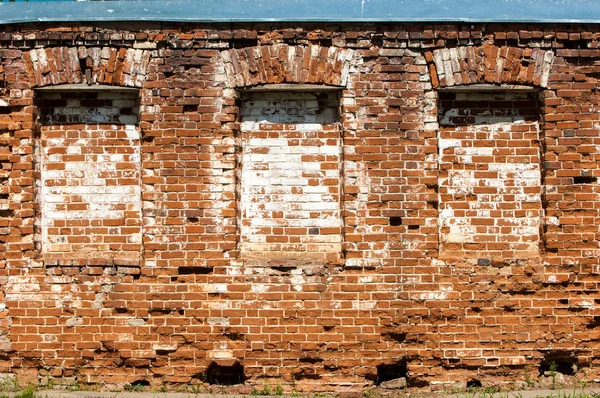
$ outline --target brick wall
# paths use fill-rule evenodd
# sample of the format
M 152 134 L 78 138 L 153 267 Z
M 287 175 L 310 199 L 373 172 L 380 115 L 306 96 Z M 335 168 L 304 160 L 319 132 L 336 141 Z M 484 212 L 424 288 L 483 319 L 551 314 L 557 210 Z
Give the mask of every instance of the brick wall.
M 239 392 L 280 384 L 285 391 L 358 391 L 404 375 L 410 388 L 441 389 L 477 384 L 502 385 L 544 382 L 543 373 L 553 361 L 568 378 L 597 379 L 599 324 L 597 310 L 599 272 L 598 225 L 598 80 L 600 31 L 595 26 L 472 24 L 200 25 L 123 23 L 98 26 L 43 24 L 3 26 L 0 35 L 0 372 L 21 382 L 90 383 L 109 389 L 131 382 L 176 388 L 194 383 Z M 262 84 L 295 85 L 293 90 L 261 93 L 245 90 Z M 136 91 L 133 97 L 93 89 L 95 84 Z M 297 90 L 316 83 L 334 91 Z M 85 84 L 85 91 L 64 90 L 64 84 Z
M 537 93 L 529 94 L 503 93 L 498 94 L 480 93 L 459 93 L 452 95 L 442 93 L 439 97 L 440 127 L 438 144 L 440 152 L 440 237 L 442 254 L 461 254 L 465 256 L 484 258 L 523 258 L 539 256 L 540 234 L 542 214 L 541 197 L 541 177 Z
M 41 253 L 46 257 L 96 257 L 101 256 L 138 257 L 141 247 L 141 209 L 140 136 L 137 126 L 137 97 L 115 93 L 80 93 L 58 92 L 40 94 L 41 126 L 39 145 L 40 189 L 39 196 L 41 229 L 40 233 Z
M 243 97 L 241 117 L 240 214 L 240 250 L 242 256 L 295 261 L 325 260 L 338 263 L 341 255 L 342 229 L 340 202 L 341 198 L 341 142 L 339 124 L 339 103 L 336 93 L 269 92 L 249 94 Z

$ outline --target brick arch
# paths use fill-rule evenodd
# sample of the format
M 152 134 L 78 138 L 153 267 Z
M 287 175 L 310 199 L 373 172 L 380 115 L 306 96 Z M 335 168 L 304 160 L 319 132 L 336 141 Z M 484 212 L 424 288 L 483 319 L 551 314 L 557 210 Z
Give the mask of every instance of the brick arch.
M 41 87 L 50 85 L 69 84 L 99 84 L 132 87 L 141 87 L 146 77 L 146 73 L 150 58 L 150 51 L 128 48 L 100 47 L 54 47 L 31 50 L 23 54 L 31 87 Z
M 342 87 L 346 86 L 350 70 L 350 62 L 354 55 L 354 50 L 334 47 L 323 47 L 316 45 L 303 46 L 299 45 L 275 44 L 274 45 L 249 47 L 240 49 L 232 49 L 221 52 L 221 56 L 225 69 L 228 87 L 232 88 L 268 84 L 322 84 Z
M 447 49 L 437 49 L 425 53 L 428 63 L 433 86 L 437 88 L 474 84 L 513 84 L 546 87 L 554 56 L 553 51 L 534 48 L 523 48 L 503 46 L 485 45 L 479 47 L 465 46 Z

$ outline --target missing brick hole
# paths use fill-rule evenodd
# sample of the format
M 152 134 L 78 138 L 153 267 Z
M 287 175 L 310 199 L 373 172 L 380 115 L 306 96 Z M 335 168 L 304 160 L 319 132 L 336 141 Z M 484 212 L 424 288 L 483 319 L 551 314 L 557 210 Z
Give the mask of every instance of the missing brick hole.
M 86 64 L 86 58 L 80 58 L 79 60 L 79 64 L 80 70 L 82 74 L 83 75 L 84 75 L 87 67 Z M 87 83 L 89 83 L 88 81 Z
M 272 266 L 271 268 L 276 271 L 283 273 L 288 273 L 297 268 L 293 266 Z
M 198 275 L 204 275 L 209 274 L 213 272 L 213 268 L 211 267 L 191 266 L 187 266 L 185 267 L 179 267 L 178 270 L 178 275 L 189 275 L 193 274 Z
M 418 225 L 408 225 L 408 230 L 417 230 L 421 227 Z
M 141 388 L 142 387 L 146 387 L 150 386 L 150 382 L 146 380 L 140 379 L 132 382 L 131 385 L 133 387 Z
M 567 49 L 587 49 L 588 47 L 589 42 L 585 40 L 568 40 L 563 42 L 563 47 Z
M 0 217 L 13 217 L 14 213 L 14 211 L 12 210 L 0 210 Z
M 167 315 L 171 313 L 172 311 L 172 309 L 151 309 L 149 312 L 150 315 L 153 316 Z
M 592 321 L 587 324 L 586 327 L 588 329 L 593 329 L 599 327 L 600 327 L 600 316 L 593 316 Z
M 396 216 L 394 216 L 389 218 L 389 225 L 392 226 L 401 226 L 402 224 L 402 217 Z
M 580 176 L 576 177 L 573 177 L 573 180 L 574 184 L 590 184 L 597 183 L 597 178 L 595 177 Z
M 242 384 L 245 379 L 243 366 L 237 362 L 230 366 L 221 366 L 214 362 L 212 362 L 206 370 L 206 381 L 212 385 L 231 385 Z
M 232 341 L 245 341 L 245 335 L 242 333 L 234 331 L 226 331 L 224 334 L 226 338 Z
M 9 195 L 8 193 L 6 194 L 0 194 L 0 200 L 5 200 L 9 199 Z
M 576 357 L 574 357 L 572 353 L 567 351 L 558 350 L 547 353 L 539 366 L 539 376 L 548 376 L 555 372 L 570 376 L 576 373 L 578 366 Z
M 6 107 L 0 106 L 0 114 L 9 114 L 11 113 L 11 109 L 8 107 Z
M 230 47 L 236 49 L 238 49 L 250 47 L 254 47 L 259 45 L 258 39 L 236 39 L 231 42 Z
M 144 136 L 142 139 L 143 142 L 146 143 L 152 143 L 154 141 L 154 137 L 152 136 Z
M 482 386 L 482 384 L 480 380 L 474 379 L 470 379 L 472 380 L 467 381 L 467 388 L 481 388 Z
M 427 189 L 432 190 L 433 190 L 434 193 L 438 193 L 439 189 L 439 185 L 435 184 L 430 184 L 426 185 Z
M 193 113 L 198 111 L 198 106 L 196 105 L 184 105 L 183 108 L 183 112 L 186 113 Z
M 128 309 L 126 308 L 114 308 L 115 312 L 118 314 L 124 314 L 128 313 Z
M 406 339 L 407 334 L 406 333 L 386 332 L 387 333 L 382 333 L 382 336 L 398 343 L 403 343 Z
M 319 363 L 325 361 L 321 358 L 317 358 L 303 357 L 299 359 L 299 362 L 303 363 L 307 363 L 314 364 Z
M 197 217 L 188 217 L 187 220 L 189 223 L 197 223 L 199 222 L 199 218 Z
M 407 362 L 405 358 L 390 364 L 382 364 L 377 366 L 377 379 L 376 384 L 378 385 L 384 382 L 393 380 L 404 377 L 405 379 L 407 376 Z

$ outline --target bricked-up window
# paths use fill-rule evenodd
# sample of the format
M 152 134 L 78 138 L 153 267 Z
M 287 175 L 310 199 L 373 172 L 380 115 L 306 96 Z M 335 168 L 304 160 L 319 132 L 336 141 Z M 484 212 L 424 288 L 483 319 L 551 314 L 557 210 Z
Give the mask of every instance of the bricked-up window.
M 138 107 L 137 92 L 93 91 L 50 91 L 39 93 L 42 120 L 39 150 L 39 166 L 41 174 L 39 197 L 41 208 L 41 241 L 43 254 L 47 256 L 90 257 L 137 257 L 141 243 L 140 139 L 138 126 Z
M 495 93 L 440 93 L 439 102 L 440 127 L 439 134 L 440 167 L 439 187 L 440 199 L 440 240 L 442 252 L 462 252 L 469 257 L 486 257 L 499 256 L 503 258 L 529 257 L 538 255 L 541 213 L 541 184 L 538 111 L 538 94 L 533 92 L 509 92 Z
M 277 260 L 304 261 L 338 261 L 341 254 L 342 228 L 340 201 L 341 140 L 339 121 L 339 93 L 335 92 L 248 92 L 243 94 L 241 116 L 240 230 L 240 251 L 245 258 L 257 257 Z

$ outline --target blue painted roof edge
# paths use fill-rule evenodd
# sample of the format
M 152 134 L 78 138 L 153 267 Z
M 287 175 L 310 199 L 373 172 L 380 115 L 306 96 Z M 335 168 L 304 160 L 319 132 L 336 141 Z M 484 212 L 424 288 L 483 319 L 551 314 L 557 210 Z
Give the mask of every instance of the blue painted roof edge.
M 593 0 L 379 0 L 165 0 L 123 0 L 119 1 L 72 1 L 0 3 L 0 24 L 8 24 L 38 22 L 90 22 L 123 21 L 192 22 L 212 23 L 227 22 L 454 22 L 477 23 L 493 22 L 514 23 L 600 23 L 600 1 Z

